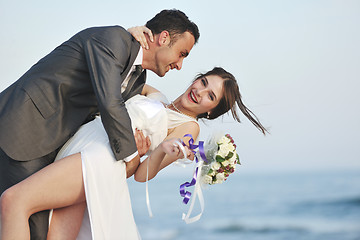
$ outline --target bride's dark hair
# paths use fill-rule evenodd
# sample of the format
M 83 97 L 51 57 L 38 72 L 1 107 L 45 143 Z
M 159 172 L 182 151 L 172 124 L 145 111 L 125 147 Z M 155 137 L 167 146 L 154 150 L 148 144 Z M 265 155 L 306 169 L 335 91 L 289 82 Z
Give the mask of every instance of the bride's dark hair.
M 219 104 L 210 112 L 210 114 L 206 113 L 200 114 L 196 117 L 199 119 L 203 118 L 210 119 L 215 119 L 224 114 L 230 110 L 234 119 L 239 122 L 241 122 L 236 110 L 236 106 L 235 101 L 241 111 L 252 123 L 256 127 L 264 134 L 268 131 L 261 123 L 254 113 L 245 106 L 242 101 L 241 96 L 237 82 L 234 76 L 230 73 L 220 67 L 216 67 L 204 74 L 199 74 L 195 77 L 195 81 L 203 77 L 213 75 L 218 76 L 224 79 L 223 92 L 223 96 L 220 100 Z

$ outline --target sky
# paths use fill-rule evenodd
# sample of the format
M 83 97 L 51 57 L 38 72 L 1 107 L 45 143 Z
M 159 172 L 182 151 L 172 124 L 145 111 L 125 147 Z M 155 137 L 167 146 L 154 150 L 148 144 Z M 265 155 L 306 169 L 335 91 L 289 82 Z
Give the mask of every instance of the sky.
M 181 71 L 172 70 L 163 79 L 149 72 L 147 82 L 165 93 L 169 100 L 173 100 L 187 88 L 196 74 L 207 71 L 216 66 L 221 66 L 236 76 L 244 102 L 269 130 L 270 134 L 264 137 L 245 117 L 241 116 L 242 123 L 235 122 L 230 115 L 211 122 L 201 123 L 202 128 L 199 140 L 206 140 L 215 130 L 231 134 L 238 146 L 237 150 L 241 159 L 243 172 L 263 171 L 270 172 L 282 171 L 360 169 L 360 150 L 359 146 L 360 124 L 359 100 L 360 74 L 360 0 L 310 0 L 298 1 L 276 0 L 272 1 L 262 0 L 243 0 L 151 1 L 94 1 L 70 0 L 54 1 L 36 0 L 32 1 L 0 0 L 0 92 L 15 81 L 36 62 L 60 44 L 82 29 L 94 26 L 120 25 L 126 28 L 143 24 L 163 9 L 176 8 L 186 13 L 188 17 L 199 26 L 201 37 L 184 63 Z

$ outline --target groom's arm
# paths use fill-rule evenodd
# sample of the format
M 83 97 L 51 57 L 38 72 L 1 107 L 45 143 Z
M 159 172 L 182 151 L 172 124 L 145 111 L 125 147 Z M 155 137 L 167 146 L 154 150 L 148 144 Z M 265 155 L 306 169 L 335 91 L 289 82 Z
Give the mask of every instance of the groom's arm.
M 123 29 L 119 27 L 111 27 L 107 28 L 96 28 L 89 32 L 89 35 L 84 37 L 84 49 L 91 80 L 98 103 L 98 107 L 102 117 L 103 124 L 108 135 L 111 147 L 117 160 L 121 160 L 131 156 L 135 156 L 137 151 L 134 135 L 131 126 L 131 121 L 125 106 L 125 101 L 122 96 L 121 91 L 121 85 L 123 81 L 121 75 L 128 65 L 130 59 L 132 43 L 130 35 Z

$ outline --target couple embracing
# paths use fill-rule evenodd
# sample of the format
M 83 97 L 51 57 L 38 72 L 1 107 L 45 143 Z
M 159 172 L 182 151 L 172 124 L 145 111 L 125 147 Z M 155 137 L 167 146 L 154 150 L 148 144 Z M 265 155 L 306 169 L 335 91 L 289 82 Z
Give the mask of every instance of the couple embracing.
M 134 36 L 120 26 L 89 28 L 78 33 L 55 49 L 28 70 L 19 80 L 0 93 L 0 168 L 1 218 L 1 239 L 140 239 L 132 213 L 131 203 L 126 181 L 127 177 L 134 176 L 136 181 L 145 182 L 148 170 L 148 178 L 152 179 L 161 170 L 184 155 L 175 142 L 185 134 L 191 134 L 195 139 L 199 132 L 198 119 L 214 119 L 229 111 L 238 122 L 237 108 L 260 130 L 265 133 L 265 129 L 255 116 L 242 102 L 237 82 L 232 74 L 218 67 L 196 77 L 186 91 L 170 103 L 164 95 L 154 88 L 145 84 L 147 69 L 162 77 L 171 69 L 181 70 L 183 61 L 199 38 L 198 27 L 180 10 L 163 10 L 146 23 L 146 27 L 128 29 Z M 186 148 L 187 157 L 193 158 L 191 151 Z M 146 153 L 147 157 L 142 163 L 139 159 Z M 53 212 L 49 218 L 49 209 Z

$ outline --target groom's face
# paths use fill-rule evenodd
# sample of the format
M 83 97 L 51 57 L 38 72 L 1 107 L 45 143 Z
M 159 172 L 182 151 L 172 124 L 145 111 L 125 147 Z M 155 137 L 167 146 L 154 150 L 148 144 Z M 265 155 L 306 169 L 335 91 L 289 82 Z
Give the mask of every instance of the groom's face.
M 179 70 L 181 69 L 184 58 L 188 56 L 195 42 L 193 35 L 188 32 L 186 32 L 181 35 L 178 38 L 174 43 L 170 44 L 170 36 L 166 44 L 162 45 L 155 54 L 155 67 L 154 71 L 157 75 L 161 77 L 165 75 L 169 70 L 175 69 Z

